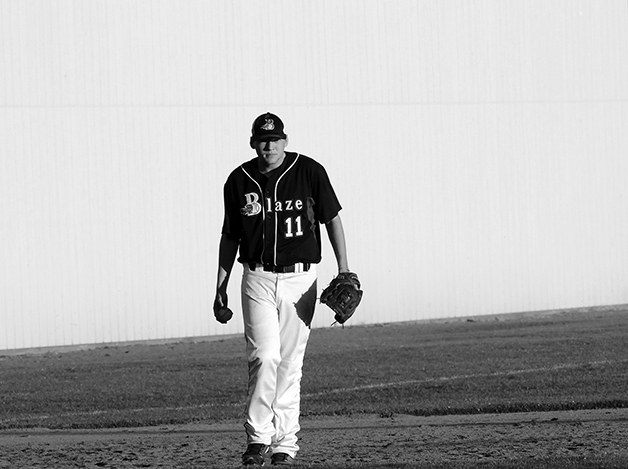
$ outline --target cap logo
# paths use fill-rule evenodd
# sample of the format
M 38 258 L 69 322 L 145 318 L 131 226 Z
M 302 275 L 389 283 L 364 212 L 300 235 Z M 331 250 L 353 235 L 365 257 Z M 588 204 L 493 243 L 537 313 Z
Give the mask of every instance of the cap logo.
M 269 118 L 265 119 L 265 124 L 261 126 L 261 129 L 267 131 L 271 131 L 275 129 L 274 120 L 272 119 L 267 119 Z

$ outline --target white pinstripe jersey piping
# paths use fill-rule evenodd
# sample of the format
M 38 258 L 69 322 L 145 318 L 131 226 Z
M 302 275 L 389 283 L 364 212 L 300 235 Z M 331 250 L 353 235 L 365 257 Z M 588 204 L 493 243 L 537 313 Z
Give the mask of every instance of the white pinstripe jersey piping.
M 265 225 L 265 206 L 264 193 L 258 182 L 241 166 L 242 171 L 254 182 L 259 189 L 262 201 L 262 211 L 263 225 Z M 280 175 L 275 183 L 273 195 L 275 200 L 277 200 L 277 190 L 279 182 L 296 163 L 301 155 L 298 153 L 293 163 Z M 273 250 L 273 262 L 276 266 L 277 260 L 277 253 L 278 229 L 278 217 L 275 215 L 275 230 L 274 232 L 275 236 Z M 266 245 L 265 240 L 265 231 L 263 228 L 262 233 L 262 252 L 260 261 L 263 262 L 263 259 Z

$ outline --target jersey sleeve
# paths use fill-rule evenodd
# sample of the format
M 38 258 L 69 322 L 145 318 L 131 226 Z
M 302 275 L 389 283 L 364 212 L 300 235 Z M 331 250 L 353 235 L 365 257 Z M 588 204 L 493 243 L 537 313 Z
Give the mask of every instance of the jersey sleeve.
M 313 169 L 313 186 L 315 198 L 314 212 L 317 219 L 320 223 L 326 224 L 337 216 L 342 207 L 337 197 L 325 168 L 316 162 Z
M 237 200 L 236 187 L 233 180 L 233 174 L 227 180 L 223 188 L 224 208 L 224 219 L 221 233 L 231 238 L 238 239 L 242 238 L 242 227 L 237 204 Z

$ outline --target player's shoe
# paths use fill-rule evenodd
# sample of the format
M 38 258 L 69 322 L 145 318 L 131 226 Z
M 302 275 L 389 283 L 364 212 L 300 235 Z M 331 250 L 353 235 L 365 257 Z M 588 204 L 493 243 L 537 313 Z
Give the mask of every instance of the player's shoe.
M 264 466 L 264 458 L 269 450 L 269 446 L 262 444 L 257 444 L 253 443 L 248 445 L 246 450 L 242 457 L 242 465 L 255 465 Z
M 274 453 L 271 457 L 271 464 L 274 465 L 291 465 L 295 464 L 295 459 L 289 455 L 285 453 Z

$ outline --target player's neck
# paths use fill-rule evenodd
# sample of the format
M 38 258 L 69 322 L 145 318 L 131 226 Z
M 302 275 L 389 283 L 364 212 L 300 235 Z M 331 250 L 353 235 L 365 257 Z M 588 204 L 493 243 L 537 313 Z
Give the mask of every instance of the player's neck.
M 281 167 L 285 160 L 286 154 L 284 153 L 281 158 L 274 162 L 270 163 L 261 158 L 258 158 L 258 169 L 261 174 L 268 174 L 273 171 Z

